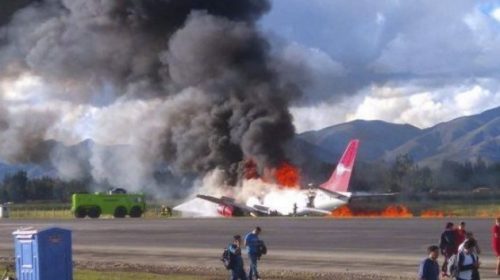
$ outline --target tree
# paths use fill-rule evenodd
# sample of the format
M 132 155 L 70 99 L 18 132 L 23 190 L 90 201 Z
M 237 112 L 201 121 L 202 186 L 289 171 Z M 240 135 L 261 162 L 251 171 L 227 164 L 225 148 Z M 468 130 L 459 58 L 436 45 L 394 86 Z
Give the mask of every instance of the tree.
M 14 202 L 22 202 L 26 201 L 27 197 L 27 185 L 28 179 L 26 171 L 19 171 L 11 176 L 6 176 L 4 179 L 4 187 L 7 194 L 8 199 Z
M 390 179 L 391 181 L 389 185 L 391 186 L 391 191 L 397 192 L 405 190 L 404 180 L 411 172 L 414 167 L 414 162 L 412 158 L 409 154 L 405 154 L 401 155 L 398 155 L 390 170 Z
M 428 192 L 432 189 L 434 188 L 434 184 L 432 172 L 430 168 L 428 167 L 419 168 L 417 165 L 411 175 L 411 177 L 410 186 L 412 191 L 417 193 L 424 192 Z

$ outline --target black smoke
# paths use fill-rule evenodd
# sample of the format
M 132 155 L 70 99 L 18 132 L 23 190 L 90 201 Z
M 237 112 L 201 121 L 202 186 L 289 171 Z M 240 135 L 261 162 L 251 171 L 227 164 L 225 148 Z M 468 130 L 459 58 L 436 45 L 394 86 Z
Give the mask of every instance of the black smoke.
M 120 135 L 127 135 L 127 155 L 114 156 L 103 155 L 96 149 L 89 160 L 94 179 L 112 181 L 113 177 L 128 178 L 136 184 L 153 184 L 149 181 L 159 164 L 167 164 L 170 172 L 177 174 L 205 173 L 217 168 L 224 169 L 232 179 L 237 177 L 239 163 L 245 159 L 253 159 L 260 168 L 273 167 L 285 160 L 284 145 L 295 134 L 291 116 L 288 110 L 289 103 L 301 93 L 296 86 L 283 78 L 273 65 L 277 58 L 271 57 L 270 45 L 255 23 L 271 7 L 267 0 L 118 0 L 100 1 L 46 0 L 34 2 L 16 11 L 0 30 L 0 81 L 11 82 L 27 74 L 38 77 L 44 87 L 38 98 L 46 104 L 47 121 L 38 121 L 42 126 L 15 127 L 12 137 L 31 135 L 25 129 L 36 132 L 36 141 L 44 141 L 52 137 L 57 140 L 77 129 L 64 126 L 69 112 L 75 114 L 71 108 L 101 108 L 111 117 L 91 125 L 93 131 L 100 136 L 121 143 Z M 28 105 L 13 113 L 13 104 L 4 98 L 1 122 L 8 127 L 16 119 L 31 114 L 34 109 Z M 26 149 L 18 149 L 15 153 L 39 153 Z M 29 159 L 30 156 L 13 156 L 9 159 Z M 65 104 L 52 109 L 50 104 Z M 135 111 L 140 111 L 135 118 L 130 117 Z

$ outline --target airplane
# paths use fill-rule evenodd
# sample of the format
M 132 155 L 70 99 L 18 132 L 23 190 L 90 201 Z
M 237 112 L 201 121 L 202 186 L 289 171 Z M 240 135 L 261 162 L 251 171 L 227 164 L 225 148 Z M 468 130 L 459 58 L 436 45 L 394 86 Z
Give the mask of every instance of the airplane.
M 359 139 L 353 139 L 348 144 L 337 166 L 327 181 L 317 187 L 309 186 L 309 189 L 301 190 L 286 190 L 275 193 L 262 201 L 256 198 L 249 199 L 246 204 L 238 202 L 233 198 L 225 196 L 220 197 L 216 197 L 208 195 L 198 194 L 196 197 L 207 202 L 217 205 L 216 215 L 221 216 L 229 217 L 234 216 L 263 216 L 286 215 L 327 215 L 340 206 L 348 204 L 353 198 L 364 197 L 368 197 L 391 196 L 395 193 L 364 193 L 349 192 L 349 183 L 356 158 L 359 143 Z M 192 207 L 185 204 L 180 204 L 173 209 L 182 212 L 189 212 Z

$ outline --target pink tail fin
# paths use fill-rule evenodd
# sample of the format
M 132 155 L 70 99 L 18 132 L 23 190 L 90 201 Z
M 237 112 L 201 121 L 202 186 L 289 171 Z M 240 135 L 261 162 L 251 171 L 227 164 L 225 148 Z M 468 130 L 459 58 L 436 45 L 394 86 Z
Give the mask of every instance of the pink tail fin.
M 347 192 L 352 171 L 354 165 L 359 144 L 359 140 L 355 139 L 350 141 L 347 147 L 336 168 L 327 182 L 323 183 L 320 187 L 331 191 L 342 192 Z

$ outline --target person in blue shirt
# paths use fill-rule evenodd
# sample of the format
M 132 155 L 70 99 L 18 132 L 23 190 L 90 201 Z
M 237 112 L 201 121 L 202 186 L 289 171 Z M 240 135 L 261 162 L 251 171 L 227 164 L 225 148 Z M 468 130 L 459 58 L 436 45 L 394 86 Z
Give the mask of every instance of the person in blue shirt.
M 255 279 L 260 280 L 260 277 L 257 268 L 257 263 L 259 256 L 259 235 L 261 232 L 261 228 L 257 226 L 254 230 L 246 235 L 244 240 L 244 244 L 246 247 L 250 261 L 250 266 L 248 279 L 251 280 Z
M 433 245 L 428 247 L 427 251 L 428 255 L 428 257 L 423 260 L 420 265 L 418 273 L 418 279 L 421 280 L 439 280 L 440 268 L 439 263 L 438 265 L 437 259 L 439 255 L 440 248 L 437 246 Z
M 246 271 L 245 273 L 243 259 L 241 255 L 241 236 L 236 234 L 233 238 L 233 243 L 228 246 L 228 250 L 230 251 L 232 260 L 231 275 L 231 280 L 247 280 Z

